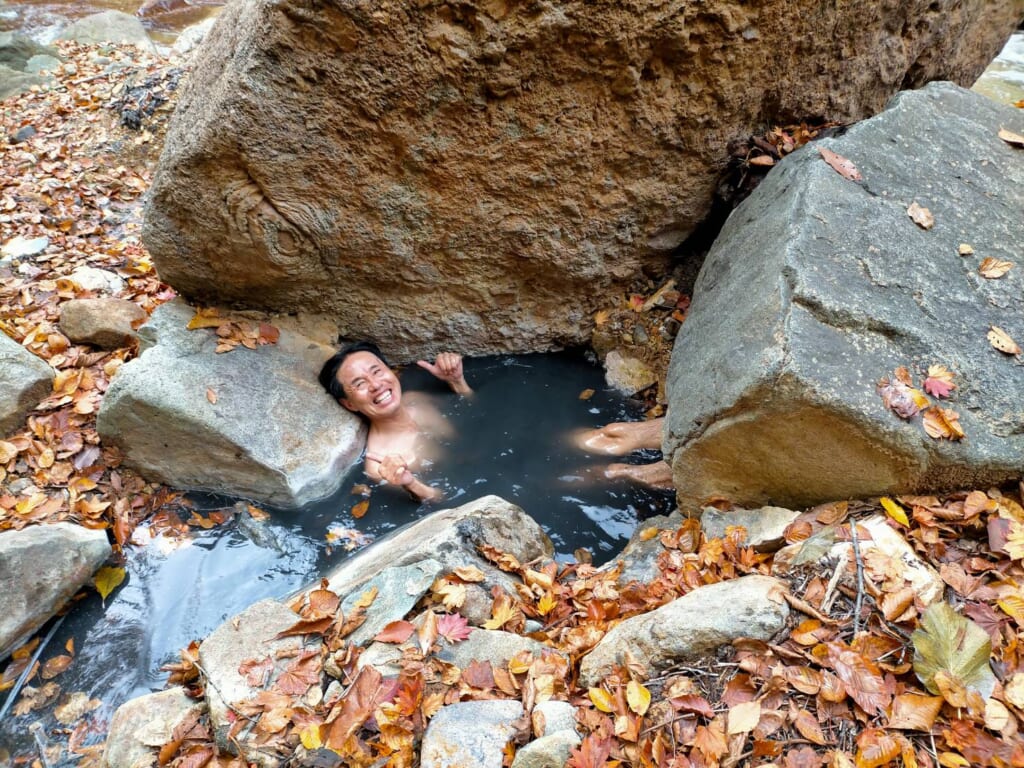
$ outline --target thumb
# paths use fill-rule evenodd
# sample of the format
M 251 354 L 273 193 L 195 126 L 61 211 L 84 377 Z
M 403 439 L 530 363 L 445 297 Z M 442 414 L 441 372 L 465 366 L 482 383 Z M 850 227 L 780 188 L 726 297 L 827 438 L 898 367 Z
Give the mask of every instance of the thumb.
M 418 366 L 432 373 L 432 374 L 436 374 L 437 370 L 437 366 L 425 360 L 418 360 L 417 363 Z

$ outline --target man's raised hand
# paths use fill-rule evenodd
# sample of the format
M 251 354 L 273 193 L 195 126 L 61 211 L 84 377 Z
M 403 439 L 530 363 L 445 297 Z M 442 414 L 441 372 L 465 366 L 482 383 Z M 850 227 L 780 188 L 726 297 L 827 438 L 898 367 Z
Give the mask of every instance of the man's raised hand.
M 472 390 L 465 379 L 463 369 L 462 356 L 456 353 L 446 352 L 438 355 L 434 363 L 424 360 L 419 360 L 417 364 L 439 379 L 448 383 L 452 390 L 458 394 L 464 395 L 472 394 Z

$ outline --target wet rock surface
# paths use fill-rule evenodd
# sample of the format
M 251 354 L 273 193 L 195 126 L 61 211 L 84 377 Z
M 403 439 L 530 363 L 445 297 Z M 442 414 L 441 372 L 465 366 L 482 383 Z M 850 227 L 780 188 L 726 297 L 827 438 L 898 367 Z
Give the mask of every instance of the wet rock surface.
M 105 531 L 86 529 L 70 523 L 56 523 L 51 525 L 38 525 L 18 530 L 8 530 L 0 533 L 0 582 L 4 587 L 0 592 L 0 661 L 56 613 L 93 575 L 110 554 L 111 550 Z
M 96 425 L 105 442 L 122 447 L 128 462 L 147 477 L 179 488 L 204 489 L 294 508 L 334 492 L 362 448 L 364 429 L 358 418 L 337 405 L 316 381 L 319 367 L 332 351 L 301 336 L 282 330 L 278 343 L 216 355 L 217 336 L 210 329 L 186 330 L 195 310 L 178 301 L 162 305 L 139 332 L 146 346 L 140 357 L 121 367 L 105 396 Z
M 673 350 L 668 386 L 669 410 L 665 443 L 681 504 L 694 508 L 710 496 L 724 496 L 735 503 L 800 505 L 888 493 L 984 486 L 1019 477 L 1024 435 L 1019 398 L 1024 379 L 1019 359 L 993 349 L 985 335 L 993 325 L 1024 341 L 1024 272 L 1018 267 L 997 280 L 978 274 L 982 257 L 1019 262 L 1019 243 L 1024 241 L 1024 164 L 1019 151 L 997 137 L 1000 127 L 1024 132 L 1024 114 L 947 83 L 934 83 L 919 91 L 901 93 L 884 113 L 851 128 L 844 136 L 805 147 L 785 159 L 731 216 L 700 271 L 691 311 Z M 876 391 L 877 381 L 906 365 L 918 386 L 934 363 L 955 371 L 956 391 L 940 405 L 958 412 L 966 440 L 933 439 L 923 429 L 921 415 L 904 422 L 886 407 Z M 864 177 L 860 183 L 846 179 L 823 161 L 818 146 L 848 158 Z M 932 212 L 935 226 L 924 230 L 907 213 L 914 202 Z M 970 244 L 974 255 L 960 256 L 960 244 Z
M 870 3 L 823 11 L 818 4 L 714 2 L 673 6 L 572 2 L 528 8 L 503 2 L 460 4 L 361 1 L 345 4 L 275 0 L 226 6 L 203 45 L 171 126 L 145 220 L 144 238 L 162 279 L 204 302 L 320 312 L 335 318 L 344 336 L 376 338 L 399 360 L 457 345 L 464 353 L 541 350 L 588 340 L 591 316 L 605 294 L 624 291 L 638 273 L 660 268 L 708 212 L 730 141 L 767 122 L 816 116 L 849 122 L 877 112 L 896 90 L 943 77 L 967 84 L 975 79 L 1020 19 L 1013 0 Z
M 25 418 L 32 409 L 50 393 L 55 375 L 53 369 L 45 362 L 24 348 L 5 334 L 0 332 L 0 438 L 20 429 L 24 424 Z

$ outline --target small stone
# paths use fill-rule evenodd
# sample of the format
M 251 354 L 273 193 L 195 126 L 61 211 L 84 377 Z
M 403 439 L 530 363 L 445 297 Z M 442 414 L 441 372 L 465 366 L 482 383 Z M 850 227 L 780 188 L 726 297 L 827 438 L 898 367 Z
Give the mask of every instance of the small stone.
M 5 258 L 16 259 L 36 255 L 43 252 L 49 244 L 49 240 L 46 236 L 42 236 L 34 238 L 26 238 L 21 236 L 17 236 L 6 242 L 0 250 L 0 256 Z
M 539 738 L 560 731 L 567 731 L 576 732 L 576 708 L 567 701 L 549 700 L 536 704 L 531 715 L 531 720 L 535 736 Z
M 202 704 L 188 697 L 180 686 L 132 699 L 118 707 L 111 721 L 104 752 L 104 764 L 110 768 L 137 768 L 156 765 L 159 749 L 171 739 L 175 727 L 191 712 L 203 708 Z
M 63 70 L 64 74 L 72 76 L 78 74 L 78 69 L 76 64 L 70 62 L 64 65 Z
M 49 364 L 42 360 L 0 331 L 0 438 L 24 426 L 24 421 L 29 411 L 37 405 L 50 393 L 55 374 Z
M 578 747 L 582 741 L 580 736 L 574 731 L 562 730 L 536 739 L 520 748 L 517 752 L 510 768 L 564 768 L 574 748 Z
M 477 768 L 500 768 L 503 763 L 503 749 L 515 734 L 514 722 L 522 716 L 523 708 L 520 701 L 491 700 L 462 702 L 442 707 L 431 720 L 423 739 L 420 758 L 421 768 L 454 768 L 462 766 L 473 766 Z
M 116 295 L 125 289 L 126 283 L 124 279 L 110 271 L 88 266 L 81 266 L 72 271 L 68 277 L 83 290 L 99 293 L 105 293 Z
M 377 596 L 367 610 L 367 620 L 347 637 L 346 641 L 356 646 L 361 646 L 369 642 L 389 623 L 403 619 L 442 572 L 442 565 L 436 560 L 427 558 L 411 565 L 386 568 L 370 580 L 348 594 L 341 603 L 340 609 L 343 615 L 348 615 L 362 596 L 371 589 L 377 589 Z
M 631 394 L 641 391 L 658 380 L 657 375 L 644 363 L 636 358 L 624 354 L 618 350 L 613 350 L 606 355 L 604 362 L 606 382 L 612 387 L 626 394 Z
M 497 630 L 473 629 L 466 641 L 450 644 L 446 643 L 437 654 L 438 658 L 464 669 L 472 661 L 490 661 L 493 665 L 502 666 L 519 653 L 526 650 L 538 658 L 543 651 L 556 652 L 536 640 L 518 634 Z
M 728 527 L 739 526 L 746 529 L 746 536 L 743 546 L 752 547 L 755 551 L 764 553 L 778 550 L 785 542 L 784 534 L 787 526 L 799 516 L 799 512 L 780 507 L 766 506 L 759 509 L 735 509 L 724 512 L 711 507 L 705 508 L 701 519 L 701 530 L 708 539 L 724 538 Z
M 14 144 L 20 143 L 26 141 L 36 135 L 37 133 L 36 129 L 31 125 L 27 125 L 22 127 L 12 135 L 9 137 L 9 143 Z
M 73 299 L 62 304 L 59 324 L 63 333 L 74 343 L 88 343 L 104 349 L 114 349 L 126 346 L 136 337 L 135 328 L 142 324 L 148 317 L 147 313 L 134 302 L 113 298 L 99 298 L 97 299 Z

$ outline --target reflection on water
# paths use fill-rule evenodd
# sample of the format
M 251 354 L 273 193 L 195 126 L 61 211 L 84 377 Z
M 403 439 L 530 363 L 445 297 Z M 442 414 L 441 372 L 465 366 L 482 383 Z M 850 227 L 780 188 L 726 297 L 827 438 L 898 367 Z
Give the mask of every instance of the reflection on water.
M 996 101 L 1011 104 L 1024 99 L 1024 31 L 1017 31 L 1008 41 L 1001 52 L 974 85 L 973 89 Z
M 40 712 L 7 715 L 0 725 L 0 765 L 4 765 L 4 753 L 35 758 L 38 746 L 30 726 L 39 721 L 49 744 L 67 743 L 69 730 L 82 727 L 85 745 L 103 741 L 113 712 L 124 701 L 163 688 L 166 676 L 159 667 L 178 660 L 178 651 L 262 598 L 287 596 L 343 561 L 351 550 L 429 512 L 393 489 L 373 488 L 365 515 L 355 519 L 351 509 L 364 498 L 352 488 L 366 481 L 358 467 L 351 470 L 338 495 L 299 511 L 275 511 L 263 522 L 241 514 L 234 521 L 208 529 L 193 526 L 182 536 L 169 529 L 140 528 L 127 551 L 126 581 L 104 604 L 94 592 L 76 603 L 40 658 L 40 664 L 65 652 L 65 644 L 73 639 L 76 658 L 68 670 L 54 679 L 65 693 L 82 692 L 99 704 L 78 723 L 60 724 L 52 705 Z M 563 559 L 580 546 L 593 550 L 596 562 L 607 560 L 624 546 L 640 517 L 667 512 L 674 506 L 672 495 L 603 480 L 600 460 L 579 453 L 565 438 L 575 428 L 597 426 L 608 421 L 636 418 L 623 398 L 605 387 L 600 369 L 576 354 L 489 358 L 466 361 L 466 376 L 477 391 L 472 399 L 456 398 L 426 372 L 414 366 L 401 373 L 404 388 L 429 392 L 456 427 L 456 436 L 446 444 L 447 452 L 423 476 L 447 490 L 449 507 L 489 494 L 498 494 L 521 506 L 546 528 Z M 231 505 L 230 500 L 196 496 L 193 502 L 199 515 Z M 51 762 L 53 767 L 75 764 L 66 753 Z M 589 399 L 580 400 L 582 390 L 596 390 Z M 38 676 L 28 685 L 41 686 Z
M 50 0 L 20 0 L 16 2 L 0 3 L 0 31 L 16 30 L 46 44 L 56 38 L 60 30 L 69 23 L 95 13 L 112 10 L 133 14 L 140 8 L 144 0 L 86 0 L 71 2 L 54 2 Z M 150 35 L 156 42 L 167 45 L 171 44 L 180 32 L 188 26 L 200 22 L 224 4 L 226 0 L 190 0 L 179 3 L 166 2 L 167 10 L 156 9 L 141 19 Z

